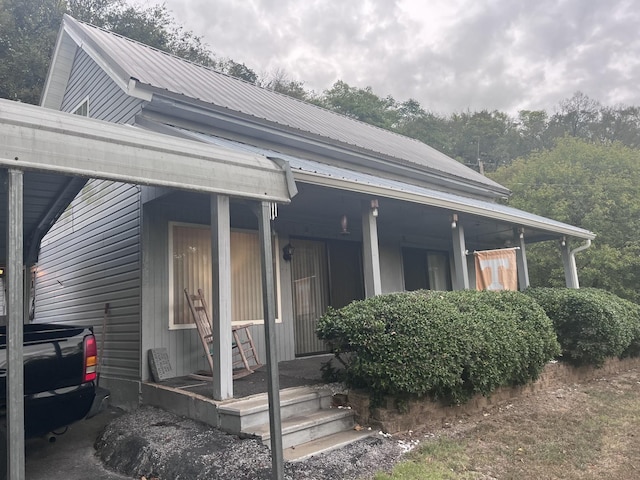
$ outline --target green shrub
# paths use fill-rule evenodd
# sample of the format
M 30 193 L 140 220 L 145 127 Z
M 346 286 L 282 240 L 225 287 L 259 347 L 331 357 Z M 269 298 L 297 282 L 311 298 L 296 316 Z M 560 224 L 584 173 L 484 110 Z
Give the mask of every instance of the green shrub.
M 640 313 L 638 305 L 603 290 L 589 288 L 581 289 L 555 288 L 532 288 L 526 292 L 539 303 L 553 322 L 562 350 L 563 359 L 574 365 L 592 365 L 598 367 L 602 366 L 608 357 L 619 357 L 640 354 Z
M 523 384 L 538 377 L 547 361 L 560 353 L 551 322 L 536 302 L 519 292 L 480 292 L 472 291 L 440 292 L 420 291 L 378 296 L 351 304 L 339 310 L 330 309 L 319 321 L 318 336 L 328 342 L 333 352 L 345 363 L 346 382 L 351 386 L 369 388 L 375 396 L 387 395 L 426 395 L 454 402 L 463 402 L 476 393 L 489 394 L 499 386 Z

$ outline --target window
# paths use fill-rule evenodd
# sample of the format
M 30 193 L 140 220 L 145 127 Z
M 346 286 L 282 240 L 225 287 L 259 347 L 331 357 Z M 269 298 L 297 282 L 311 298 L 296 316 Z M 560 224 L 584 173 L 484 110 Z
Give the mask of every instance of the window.
M 405 290 L 410 291 L 424 289 L 438 290 L 442 291 L 451 289 L 451 285 L 448 256 L 446 253 L 430 251 L 417 248 L 403 248 L 402 252 L 403 256 L 403 264 L 405 283 Z
M 76 108 L 72 110 L 72 113 L 76 115 L 88 117 L 88 105 L 89 101 L 87 97 L 86 99 L 81 102 Z
M 193 328 L 194 326 L 184 294 L 184 289 L 194 292 L 199 288 L 203 289 L 210 308 L 212 303 L 209 297 L 212 288 L 211 277 L 211 235 L 209 226 L 170 222 L 169 227 L 169 277 L 170 281 L 169 308 L 169 325 L 171 329 Z M 232 322 L 237 324 L 248 323 L 263 323 L 263 310 L 260 247 L 258 232 L 247 230 L 231 230 L 231 274 Z M 276 289 L 276 317 L 279 311 L 279 286 L 278 257 L 275 253 L 279 251 L 274 237 L 274 282 Z

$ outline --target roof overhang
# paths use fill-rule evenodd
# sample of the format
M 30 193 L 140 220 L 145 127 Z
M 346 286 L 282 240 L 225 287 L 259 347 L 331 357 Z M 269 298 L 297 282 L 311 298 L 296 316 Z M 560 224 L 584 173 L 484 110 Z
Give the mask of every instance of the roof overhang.
M 13 168 L 25 171 L 25 207 L 36 204 L 40 209 L 25 210 L 34 214 L 25 221 L 25 253 L 29 252 L 33 262 L 42 237 L 82 187 L 87 178 L 97 178 L 144 185 L 152 185 L 208 193 L 214 193 L 259 201 L 289 203 L 296 192 L 290 171 L 279 163 L 259 154 L 239 151 L 141 130 L 130 126 L 123 126 L 0 99 L 0 170 Z M 0 265 L 6 262 L 5 237 L 0 239 Z
M 523 227 L 537 232 L 534 238 L 540 241 L 564 236 L 587 240 L 592 240 L 597 236 L 591 231 L 501 204 L 441 191 L 404 182 L 323 163 L 229 140 L 205 134 L 168 127 L 167 134 L 171 129 L 175 134 L 189 136 L 195 139 L 212 144 L 242 151 L 260 154 L 273 159 L 278 158 L 289 163 L 295 181 L 375 196 L 394 199 L 444 209 L 456 213 L 487 219 L 517 227 Z

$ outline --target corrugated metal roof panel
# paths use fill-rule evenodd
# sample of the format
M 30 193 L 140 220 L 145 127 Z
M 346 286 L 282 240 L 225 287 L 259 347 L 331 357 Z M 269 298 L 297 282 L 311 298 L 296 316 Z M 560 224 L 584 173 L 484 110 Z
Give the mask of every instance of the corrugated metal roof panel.
M 546 231 L 574 236 L 579 238 L 592 239 L 596 236 L 590 231 L 538 215 L 504 205 L 448 193 L 351 170 L 270 150 L 209 135 L 171 127 L 198 140 L 224 147 L 262 155 L 272 158 L 279 158 L 288 162 L 295 177 L 297 172 L 312 174 L 322 177 L 339 180 L 352 184 L 357 184 L 386 190 L 391 198 L 397 194 L 406 194 L 423 204 L 441 206 L 457 211 L 505 221 Z
M 322 138 L 331 143 L 336 143 L 394 159 L 399 162 L 426 168 L 485 186 L 490 190 L 504 194 L 508 192 L 506 188 L 423 143 L 353 119 L 302 101 L 265 89 L 196 64 L 191 63 L 126 38 L 77 21 L 67 16 L 65 20 L 66 28 L 71 28 L 116 66 L 127 77 L 121 79 L 124 83 L 133 78 L 146 85 L 208 103 Z

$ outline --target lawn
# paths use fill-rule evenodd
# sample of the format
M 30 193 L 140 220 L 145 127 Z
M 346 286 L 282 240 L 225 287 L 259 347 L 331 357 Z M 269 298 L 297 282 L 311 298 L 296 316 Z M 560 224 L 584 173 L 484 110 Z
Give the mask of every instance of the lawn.
M 578 479 L 619 480 L 640 478 L 640 371 L 631 371 L 619 375 L 600 379 L 581 385 L 570 385 L 538 394 L 452 423 L 437 431 L 412 433 L 412 438 L 420 440 L 420 445 L 408 455 L 407 460 L 397 465 L 391 474 L 379 473 L 374 480 L 499 479 Z

